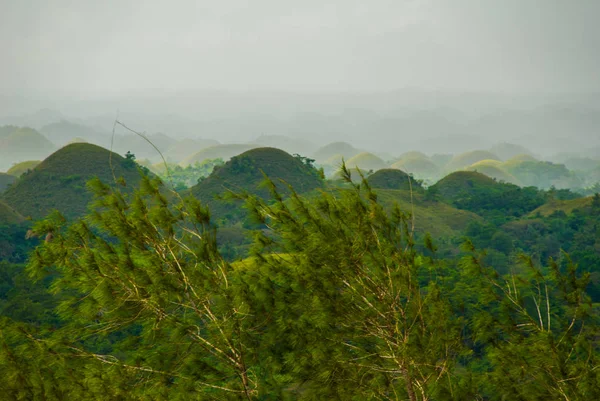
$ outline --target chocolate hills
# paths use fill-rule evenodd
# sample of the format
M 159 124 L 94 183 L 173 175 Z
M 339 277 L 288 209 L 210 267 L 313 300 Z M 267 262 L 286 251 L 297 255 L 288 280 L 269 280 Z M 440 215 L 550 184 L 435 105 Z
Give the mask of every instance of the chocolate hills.
M 407 190 L 414 190 L 421 189 L 421 185 L 417 181 L 413 179 L 404 171 L 397 169 L 381 169 L 370 175 L 367 179 L 368 184 L 375 189 L 384 189 Z
M 87 181 L 96 176 L 104 182 L 110 183 L 114 182 L 113 174 L 110 167 L 109 160 L 111 152 L 101 147 L 86 143 L 76 143 L 65 146 L 48 157 L 27 174 L 23 176 L 1 195 L 0 199 L 24 216 L 29 216 L 35 219 L 42 218 L 52 210 L 57 209 L 67 217 L 75 217 L 83 215 L 86 211 L 91 195 L 86 188 Z M 112 164 L 115 176 L 124 178 L 128 186 L 133 186 L 138 183 L 140 178 L 137 166 L 134 162 L 112 152 Z
M 223 165 L 217 168 L 203 181 L 191 188 L 191 193 L 204 202 L 209 204 L 214 215 L 221 216 L 234 208 L 222 201 L 217 201 L 216 197 L 230 191 L 239 192 L 246 191 L 267 199 L 270 195 L 268 189 L 261 185 L 264 181 L 264 173 L 271 179 L 283 194 L 288 193 L 287 184 L 291 185 L 298 193 L 310 191 L 321 186 L 321 179 L 317 170 L 302 159 L 291 155 L 277 148 L 255 148 L 234 157 Z
M 7 174 L 9 174 L 16 177 L 19 177 L 26 172 L 33 169 L 42 162 L 40 161 L 42 160 L 30 160 L 14 164 L 11 168 L 7 170 Z

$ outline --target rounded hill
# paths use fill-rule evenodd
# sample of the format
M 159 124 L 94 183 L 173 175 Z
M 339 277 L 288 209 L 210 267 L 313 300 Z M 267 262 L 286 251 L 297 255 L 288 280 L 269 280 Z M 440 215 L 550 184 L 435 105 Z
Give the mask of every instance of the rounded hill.
M 26 172 L 33 169 L 42 162 L 39 160 L 30 160 L 14 164 L 11 168 L 7 170 L 7 173 L 16 177 L 19 177 Z
M 402 190 L 415 190 L 422 187 L 413 179 L 404 171 L 397 169 L 380 169 L 367 178 L 368 183 L 372 188 Z
M 350 169 L 354 169 L 358 168 L 362 170 L 371 171 L 369 170 L 376 171 L 387 167 L 385 162 L 381 158 L 371 153 L 367 152 L 363 152 L 359 154 L 352 157 L 346 161 L 346 166 Z
M 472 171 L 458 171 L 450 174 L 440 180 L 430 188 L 441 195 L 444 199 L 452 199 L 461 194 L 465 193 L 470 194 L 476 192 L 477 190 L 493 188 L 496 186 L 501 185 L 491 178 L 481 173 Z
M 438 177 L 440 171 L 439 167 L 425 156 L 425 157 L 418 155 L 410 155 L 405 157 L 391 165 L 391 168 L 405 171 L 414 175 L 415 177 L 424 179 Z
M 334 156 L 342 155 L 346 159 L 352 158 L 356 155 L 358 155 L 361 151 L 357 149 L 350 144 L 346 142 L 334 142 L 320 148 L 314 152 L 313 157 L 318 163 L 323 163 Z
M 209 176 L 190 189 L 194 196 L 211 205 L 211 210 L 214 214 L 219 215 L 233 209 L 222 201 L 215 201 L 216 197 L 228 191 L 239 192 L 245 191 L 267 199 L 270 195 L 268 189 L 261 185 L 265 178 L 263 173 L 269 177 L 283 194 L 288 192 L 287 185 L 291 185 L 296 192 L 300 193 L 309 191 L 321 186 L 322 182 L 318 171 L 304 159 L 293 156 L 279 149 L 273 148 L 255 148 L 232 158 L 222 166 L 215 168 Z
M 2 200 L 23 215 L 35 218 L 41 218 L 48 214 L 51 210 L 56 209 L 68 217 L 82 216 L 87 210 L 87 205 L 91 198 L 91 194 L 85 188 L 88 180 L 96 176 L 105 183 L 113 183 L 115 178 L 123 177 L 129 188 L 139 182 L 140 178 L 136 163 L 117 154 L 111 152 L 101 147 L 86 143 L 76 143 L 65 146 L 48 157 L 27 174 L 22 176 L 17 182 L 1 195 Z M 114 171 L 114 176 L 110 166 L 111 161 Z
M 446 171 L 455 171 L 463 169 L 473 164 L 483 160 L 500 160 L 496 155 L 488 151 L 482 150 L 473 151 L 462 153 L 453 157 L 450 161 L 445 168 Z
M 239 155 L 251 149 L 257 148 L 258 146 L 250 144 L 222 144 L 218 145 L 212 146 L 203 149 L 184 159 L 180 164 L 180 165 L 184 167 L 206 160 L 217 159 L 219 158 L 225 161 L 230 159 L 235 156 Z
M 516 185 L 520 185 L 520 181 L 515 177 L 511 174 L 506 171 L 502 168 L 502 163 L 497 161 L 489 160 L 483 160 L 485 161 L 478 162 L 466 168 L 466 170 L 478 172 L 496 180 L 514 184 Z

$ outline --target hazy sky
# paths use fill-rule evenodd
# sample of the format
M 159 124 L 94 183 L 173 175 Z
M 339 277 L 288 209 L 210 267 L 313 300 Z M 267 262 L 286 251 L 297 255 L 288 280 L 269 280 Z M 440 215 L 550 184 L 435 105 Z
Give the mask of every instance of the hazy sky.
M 279 91 L 381 91 L 402 88 L 454 89 L 474 91 L 540 92 L 600 91 L 600 0 L 295 0 L 217 0 L 211 1 L 97 0 L 0 0 L 0 90 L 6 92 L 78 93 L 84 96 L 109 95 L 151 90 L 209 89 Z

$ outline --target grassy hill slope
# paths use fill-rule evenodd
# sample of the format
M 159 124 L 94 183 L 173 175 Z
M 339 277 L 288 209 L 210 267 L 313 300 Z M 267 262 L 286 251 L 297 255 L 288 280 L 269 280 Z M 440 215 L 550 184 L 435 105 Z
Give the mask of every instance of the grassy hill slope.
M 16 177 L 19 177 L 26 172 L 33 169 L 42 162 L 40 161 L 42 160 L 30 160 L 14 164 L 11 168 L 7 170 L 7 173 Z
M 419 185 L 413 178 L 412 181 L 407 173 L 398 169 L 381 169 L 370 175 L 367 179 L 368 184 L 375 189 L 386 189 L 407 190 L 411 190 L 415 191 L 421 189 L 420 183 Z
M 341 155 L 347 160 L 360 153 L 361 151 L 357 149 L 350 144 L 345 142 L 333 142 L 322 147 L 316 150 L 311 156 L 319 163 L 323 163 L 334 156 L 338 157 L 338 155 Z
M 347 168 L 352 169 L 357 168 L 368 171 L 371 170 L 376 171 L 387 167 L 385 162 L 381 158 L 371 153 L 367 152 L 363 152 L 356 155 L 347 160 L 346 163 Z
M 24 219 L 22 215 L 21 215 L 15 210 L 12 207 L 1 201 L 0 202 L 0 226 L 10 224 L 14 224 L 22 222 Z
M 215 216 L 221 216 L 225 213 L 233 211 L 234 207 L 221 201 L 215 200 L 215 197 L 230 190 L 235 192 L 246 191 L 265 198 L 269 197 L 269 191 L 261 186 L 264 180 L 263 171 L 285 194 L 287 187 L 281 180 L 290 185 L 299 193 L 306 192 L 321 186 L 321 181 L 317 170 L 298 159 L 279 149 L 273 148 L 256 148 L 234 157 L 222 166 L 217 168 L 203 181 L 191 188 L 191 192 L 194 196 L 211 205 L 211 210 Z
M 22 177 L 8 190 L 1 195 L 1 199 L 23 215 L 37 219 L 45 216 L 53 209 L 57 209 L 68 217 L 80 216 L 86 212 L 91 195 L 85 188 L 87 181 L 95 176 L 107 183 L 113 182 L 113 177 L 109 163 L 110 152 L 102 147 L 85 143 L 78 143 L 65 146 L 51 155 L 30 172 Z M 113 153 L 112 162 L 115 174 L 117 178 L 121 176 L 126 180 L 128 186 L 136 185 L 139 181 L 139 174 L 135 164 L 118 155 Z
M 5 173 L 0 173 L 0 192 L 2 192 L 11 184 L 16 180 L 16 177 L 12 175 Z
M 474 151 L 464 152 L 453 157 L 450 161 L 445 167 L 445 170 L 449 172 L 460 170 L 465 168 L 473 164 L 483 160 L 500 160 L 498 156 L 488 151 L 482 150 L 476 150 Z
M 592 204 L 592 196 L 587 197 L 568 200 L 553 200 L 537 208 L 530 213 L 530 216 L 537 216 L 538 213 L 542 216 L 546 217 L 558 211 L 562 211 L 566 214 L 569 214 L 573 212 L 573 210 L 587 207 Z

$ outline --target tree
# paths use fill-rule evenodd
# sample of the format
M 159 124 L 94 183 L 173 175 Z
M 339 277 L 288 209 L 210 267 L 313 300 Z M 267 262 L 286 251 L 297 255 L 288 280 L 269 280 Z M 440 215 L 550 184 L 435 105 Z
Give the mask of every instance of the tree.
M 161 191 L 161 181 L 142 176 L 141 189 L 130 198 L 97 180 L 91 181 L 89 185 L 95 195 L 94 210 L 87 220 L 79 220 L 70 225 L 58 213 L 35 225 L 36 233 L 53 233 L 53 238 L 35 251 L 29 263 L 30 272 L 39 277 L 46 275 L 49 268 L 54 276 L 53 291 L 62 299 L 57 309 L 67 324 L 51 337 L 70 338 L 62 346 L 62 355 L 68 362 L 84 360 L 114 368 L 132 380 L 126 385 L 135 389 L 136 396 L 165 398 L 168 391 L 174 394 L 201 394 L 207 398 L 251 398 L 256 390 L 256 383 L 247 367 L 247 353 L 239 323 L 243 316 L 233 304 L 229 292 L 229 266 L 217 252 L 214 229 L 210 223 L 208 212 L 194 198 L 180 199 L 171 208 L 168 199 Z M 53 341 L 40 335 L 35 341 L 46 344 Z
M 542 268 L 522 257 L 522 266 L 503 276 L 484 264 L 485 257 L 467 240 L 459 266 L 439 260 L 430 236 L 425 238 L 426 255 L 418 251 L 411 218 L 396 207 L 386 211 L 366 180 L 353 185 L 348 169 L 341 167 L 347 187 L 322 192 L 308 201 L 289 188 L 290 197 L 285 200 L 273 182 L 266 180 L 272 196 L 270 202 L 249 194 L 239 194 L 259 226 L 249 258 L 229 265 L 219 253 L 209 212 L 196 200 L 165 192 L 159 179 L 143 176 L 139 191 L 128 195 L 95 179 L 89 185 L 95 196 L 89 217 L 69 223 L 57 212 L 35 226 L 34 231 L 44 240 L 32 255 L 27 268 L 33 277 L 50 279 L 60 323 L 32 325 L 0 319 L 0 389 L 9 397 L 20 399 L 254 399 L 457 400 L 470 399 L 575 400 L 598 399 L 598 315 L 586 292 L 590 274 L 581 274 L 567 256 Z

